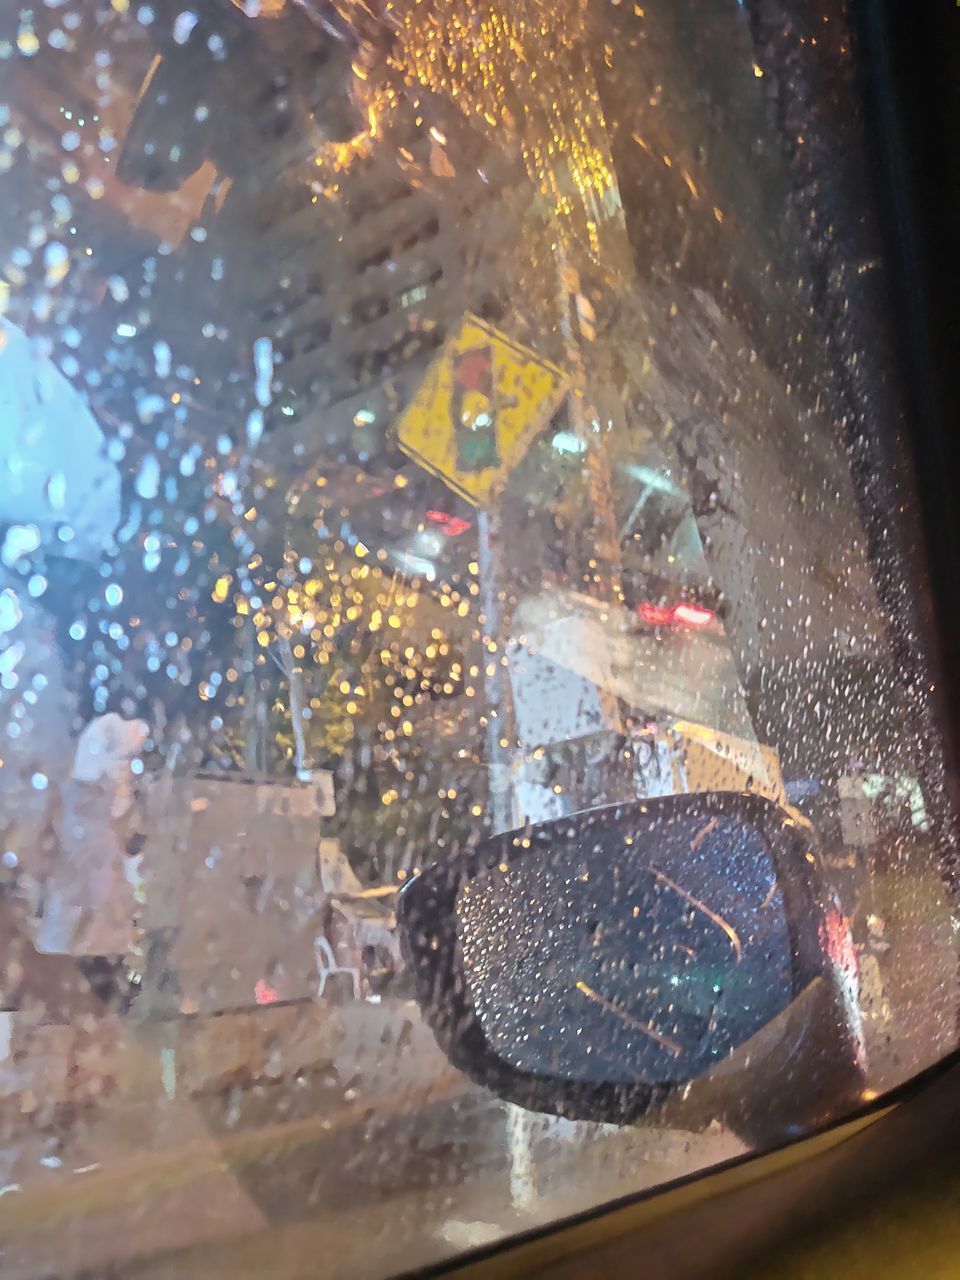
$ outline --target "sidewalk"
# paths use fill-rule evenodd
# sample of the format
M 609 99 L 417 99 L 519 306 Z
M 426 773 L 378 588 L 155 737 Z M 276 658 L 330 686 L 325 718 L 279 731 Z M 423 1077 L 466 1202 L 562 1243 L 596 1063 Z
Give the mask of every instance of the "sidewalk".
M 244 1184 L 252 1170 L 318 1145 L 338 1147 L 339 1155 L 325 1158 L 328 1168 L 341 1168 L 345 1153 L 364 1147 L 371 1122 L 389 1129 L 454 1101 L 471 1087 L 446 1062 L 410 1003 L 277 1005 L 216 1016 L 129 1025 L 104 1019 L 92 1032 L 51 1026 L 15 1029 L 6 1062 L 0 1064 L 3 1153 L 0 1169 L 0 1268 L 6 1280 L 94 1269 L 167 1250 L 223 1239 L 267 1226 L 263 1211 Z
M 152 1134 L 165 1123 L 165 1146 L 119 1157 L 108 1165 L 52 1170 L 44 1181 L 0 1197 L 0 1243 L 4 1280 L 74 1280 L 184 1277 L 273 1276 L 280 1280 L 358 1280 L 428 1263 L 486 1238 L 510 1234 L 741 1154 L 743 1145 L 726 1133 L 581 1125 L 522 1112 L 532 1183 L 518 1202 L 509 1109 L 448 1067 L 432 1076 L 415 1042 L 385 1053 L 387 1071 L 368 1081 L 365 1070 L 349 1081 L 317 1074 L 301 1089 L 287 1079 L 271 1089 L 237 1090 L 165 1104 L 166 1122 L 146 1106 L 128 1108 L 126 1120 Z M 379 1046 L 370 1038 L 368 1058 Z

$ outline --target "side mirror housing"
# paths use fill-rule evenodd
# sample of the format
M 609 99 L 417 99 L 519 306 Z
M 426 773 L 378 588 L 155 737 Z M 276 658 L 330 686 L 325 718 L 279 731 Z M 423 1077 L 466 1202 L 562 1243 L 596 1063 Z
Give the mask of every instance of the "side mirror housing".
M 832 1106 L 849 1107 L 862 1090 L 864 1066 L 849 931 L 825 883 L 813 828 L 760 796 L 733 792 L 662 797 L 588 811 L 488 839 L 472 851 L 433 865 L 409 884 L 399 898 L 399 918 L 424 1014 L 449 1059 L 479 1083 L 519 1106 L 573 1118 L 625 1124 L 647 1115 L 684 1115 L 691 1126 L 718 1118 L 746 1133 L 758 1124 L 784 1133 L 829 1117 Z

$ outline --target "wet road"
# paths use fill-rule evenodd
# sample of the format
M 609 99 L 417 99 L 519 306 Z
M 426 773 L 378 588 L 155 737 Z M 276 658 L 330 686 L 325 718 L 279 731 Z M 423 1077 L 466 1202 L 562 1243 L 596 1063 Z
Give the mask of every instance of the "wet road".
M 415 1034 L 393 1064 L 393 1088 L 381 1073 L 326 1068 L 267 1085 L 227 1088 L 188 1101 L 131 1105 L 83 1120 L 59 1148 L 60 1167 L 50 1168 L 51 1157 L 32 1152 L 33 1175 L 0 1197 L 0 1235 L 6 1280 L 53 1276 L 191 1277 L 248 1276 L 360 1278 L 396 1273 L 738 1155 L 743 1147 L 730 1133 L 696 1134 L 667 1130 L 616 1130 L 537 1117 L 506 1107 L 450 1069 L 429 1040 Z M 410 1011 L 382 1006 L 363 1031 L 372 1050 L 399 1016 L 408 1020 Z

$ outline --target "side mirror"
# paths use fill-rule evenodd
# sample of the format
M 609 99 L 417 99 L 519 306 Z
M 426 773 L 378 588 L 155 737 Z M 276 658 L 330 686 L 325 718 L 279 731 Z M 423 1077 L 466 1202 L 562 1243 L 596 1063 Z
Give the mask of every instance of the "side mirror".
M 624 1124 L 657 1112 L 692 1126 L 716 1118 L 765 1141 L 849 1108 L 862 1092 L 864 1064 L 856 995 L 855 959 L 847 926 L 823 880 L 815 837 L 810 827 L 759 796 L 718 793 L 672 796 L 593 810 L 488 839 L 475 850 L 432 866 L 403 889 L 398 912 L 422 1010 L 447 1056 L 473 1079 L 520 1106 L 575 1118 Z

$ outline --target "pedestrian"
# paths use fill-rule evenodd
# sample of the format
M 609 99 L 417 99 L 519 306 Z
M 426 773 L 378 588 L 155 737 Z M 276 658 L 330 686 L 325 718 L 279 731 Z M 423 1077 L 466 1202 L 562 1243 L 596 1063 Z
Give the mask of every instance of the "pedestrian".
M 60 796 L 72 765 L 71 732 L 75 710 L 59 645 L 55 618 L 27 591 L 24 578 L 0 562 L 0 1009 L 21 1011 L 58 1021 L 68 1020 L 78 1011 L 88 1011 L 96 1005 L 71 958 L 39 955 L 34 946 L 36 915 L 44 882 L 57 856 Z M 0 542 L 6 530 L 0 524 Z
M 60 805 L 58 851 L 44 886 L 36 944 L 39 952 L 72 956 L 95 994 L 118 1012 L 125 1012 L 136 989 L 126 974 L 128 958 L 135 941 L 136 881 L 128 862 L 121 822 L 134 804 L 132 763 L 149 735 L 144 721 L 129 721 L 112 713 L 91 720 L 79 737 L 71 773 L 64 785 Z

